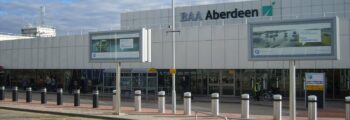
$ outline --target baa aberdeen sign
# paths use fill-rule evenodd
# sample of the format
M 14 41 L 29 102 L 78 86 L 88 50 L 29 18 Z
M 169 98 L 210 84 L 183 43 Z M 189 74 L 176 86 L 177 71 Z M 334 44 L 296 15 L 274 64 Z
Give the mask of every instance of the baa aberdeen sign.
M 194 12 L 182 12 L 181 15 L 181 22 L 193 21 L 212 20 L 224 19 L 239 18 L 254 17 L 258 17 L 259 15 L 259 10 L 257 9 L 243 10 L 239 10 L 236 8 L 232 11 L 223 11 L 209 10 L 207 11 L 205 17 L 203 18 L 202 14 L 200 11 Z M 265 16 L 272 16 L 273 14 L 273 4 L 271 5 L 262 6 L 262 15 Z

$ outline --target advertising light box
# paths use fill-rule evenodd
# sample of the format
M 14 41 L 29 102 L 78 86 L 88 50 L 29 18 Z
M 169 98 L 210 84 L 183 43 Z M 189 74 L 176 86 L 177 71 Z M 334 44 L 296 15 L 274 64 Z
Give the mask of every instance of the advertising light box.
M 338 42 L 337 40 L 338 36 L 337 18 L 335 17 L 333 18 L 325 18 L 311 19 L 295 20 L 253 23 L 249 23 L 248 28 L 248 35 L 249 40 L 248 44 L 249 52 L 249 60 L 323 60 L 334 60 L 339 59 Z
M 150 62 L 151 39 L 150 35 L 151 31 L 144 28 L 140 30 L 125 30 L 113 31 L 93 32 L 89 33 L 90 43 L 90 62 L 104 62 L 108 63 L 123 62 Z
M 323 73 L 305 73 L 305 89 L 307 90 L 318 91 L 316 90 L 322 91 L 324 90 L 325 80 L 325 74 Z

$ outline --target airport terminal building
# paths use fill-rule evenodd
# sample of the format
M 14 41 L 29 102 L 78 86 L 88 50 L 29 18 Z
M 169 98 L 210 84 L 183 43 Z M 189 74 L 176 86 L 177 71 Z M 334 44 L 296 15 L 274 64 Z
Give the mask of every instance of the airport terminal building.
M 242 93 L 252 92 L 255 83 L 260 81 L 263 89 L 279 89 L 284 96 L 288 96 L 289 84 L 289 61 L 248 61 L 248 28 L 247 23 L 252 22 L 277 21 L 331 17 L 338 17 L 339 21 L 338 36 L 340 59 L 336 60 L 312 60 L 296 61 L 297 74 L 296 72 L 297 97 L 304 97 L 304 83 L 305 73 L 325 73 L 326 83 L 326 99 L 342 98 L 350 93 L 350 0 L 252 0 L 254 1 L 237 2 L 192 6 L 176 7 L 176 27 L 180 32 L 176 33 L 176 80 L 177 92 L 191 91 L 194 96 L 206 96 L 218 91 L 222 96 L 238 96 Z M 16 85 L 21 87 L 30 86 L 37 90 L 44 86 L 48 87 L 49 91 L 53 91 L 58 87 L 63 87 L 65 91 L 71 92 L 75 88 L 80 88 L 82 92 L 88 93 L 93 89 L 97 88 L 103 93 L 110 93 L 115 87 L 115 63 L 89 63 L 89 35 L 72 35 L 55 37 L 18 40 L 8 40 L 0 41 L 0 64 L 3 68 L 1 75 L 1 83 L 9 88 Z M 160 90 L 165 90 L 169 96 L 171 92 L 171 76 L 168 69 L 172 67 L 172 34 L 168 32 L 172 21 L 171 9 L 157 9 L 153 10 L 137 11 L 122 13 L 120 22 L 122 30 L 140 29 L 144 27 L 152 29 L 152 63 L 122 63 L 121 89 L 123 96 L 129 96 L 137 89 L 141 89 L 145 95 L 154 95 Z

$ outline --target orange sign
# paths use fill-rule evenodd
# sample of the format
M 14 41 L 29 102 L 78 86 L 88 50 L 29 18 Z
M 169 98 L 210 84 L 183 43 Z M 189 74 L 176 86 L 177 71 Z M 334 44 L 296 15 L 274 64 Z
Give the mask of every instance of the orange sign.
M 234 75 L 235 74 L 235 70 L 229 70 L 228 73 L 232 75 Z
M 176 69 L 174 68 L 170 68 L 169 71 L 171 74 L 176 74 Z
M 150 73 L 157 73 L 157 69 L 155 68 L 149 68 L 148 71 Z
M 306 88 L 306 90 L 311 91 L 323 91 L 324 90 L 324 86 L 322 85 L 307 85 Z

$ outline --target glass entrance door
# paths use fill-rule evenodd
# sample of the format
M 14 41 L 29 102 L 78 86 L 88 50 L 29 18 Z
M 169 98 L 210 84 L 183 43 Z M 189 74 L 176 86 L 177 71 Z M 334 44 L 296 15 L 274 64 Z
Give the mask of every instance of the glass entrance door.
M 210 70 L 207 72 L 208 78 L 207 76 L 208 82 L 208 93 L 207 91 L 208 95 L 209 95 L 213 93 L 220 93 L 221 95 L 221 88 L 220 90 L 221 86 L 220 85 L 221 81 L 221 77 L 220 73 L 221 74 L 220 70 Z
M 221 91 L 222 96 L 223 95 L 236 96 L 236 77 L 235 77 L 236 75 L 234 70 L 223 70 L 221 76 L 222 74 L 221 84 L 220 82 L 221 89 L 220 87 Z
M 121 79 L 120 83 L 121 89 L 121 95 L 124 97 L 132 97 L 134 93 L 135 90 L 140 90 L 142 91 L 142 95 L 146 95 L 147 98 L 149 94 L 155 96 L 157 92 L 158 88 L 158 77 L 157 73 L 147 73 L 144 69 L 143 71 L 139 70 L 135 70 L 136 72 L 131 71 L 133 70 L 127 70 L 125 69 L 121 74 Z M 115 88 L 115 72 L 111 70 L 106 70 L 103 74 L 103 81 L 102 92 L 105 93 L 112 93 L 112 92 Z
M 147 90 L 146 95 L 149 96 L 155 96 L 157 95 L 158 87 L 158 80 L 157 73 L 148 73 L 147 80 L 147 81 L 146 85 L 147 83 L 146 92 Z
M 206 79 L 208 79 L 207 82 L 208 86 L 207 87 L 207 95 L 209 95 L 212 93 L 216 92 L 220 94 L 220 95 L 229 96 L 236 96 L 240 95 L 241 91 L 240 86 L 240 81 L 239 81 L 235 70 L 211 70 L 202 73 L 207 75 Z

